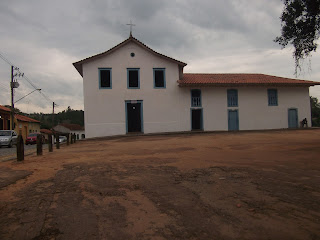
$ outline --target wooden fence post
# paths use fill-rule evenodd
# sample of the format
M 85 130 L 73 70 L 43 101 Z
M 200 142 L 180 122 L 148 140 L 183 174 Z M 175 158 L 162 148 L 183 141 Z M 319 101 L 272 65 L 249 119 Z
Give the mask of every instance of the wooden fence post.
M 49 152 L 53 152 L 52 136 L 50 133 L 48 136 L 48 146 Z
M 73 135 L 74 134 L 70 133 L 70 143 L 73 144 Z
M 55 135 L 56 141 L 56 149 L 60 149 L 59 136 L 59 134 L 57 134 Z
M 43 154 L 42 149 L 42 135 L 40 134 L 37 135 L 37 141 L 36 139 L 37 143 L 37 154 L 38 156 Z
M 24 144 L 23 139 L 21 135 L 18 135 L 17 142 L 17 147 L 16 145 L 17 153 L 17 161 L 23 161 L 24 159 Z
M 68 146 L 70 142 L 69 141 L 70 134 L 68 132 L 67 137 L 67 144 Z

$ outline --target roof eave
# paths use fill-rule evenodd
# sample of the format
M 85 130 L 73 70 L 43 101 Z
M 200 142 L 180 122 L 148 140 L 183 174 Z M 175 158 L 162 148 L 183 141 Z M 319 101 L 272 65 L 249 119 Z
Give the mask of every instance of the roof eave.
M 253 86 L 257 87 L 262 86 L 270 86 L 289 87 L 308 87 L 318 85 L 320 85 L 320 84 L 304 83 L 250 83 L 225 83 L 178 83 L 178 86 L 181 87 L 249 87 Z
M 157 55 L 170 61 L 177 63 L 178 65 L 183 67 L 187 65 L 186 63 L 182 62 L 164 55 L 157 52 L 153 50 L 135 38 L 131 36 L 130 37 L 112 48 L 102 53 L 97 54 L 79 61 L 73 63 L 73 65 L 77 70 L 82 77 L 83 77 L 83 70 L 82 66 L 83 64 L 96 59 L 104 56 L 113 52 L 119 48 L 132 41 L 136 43 L 138 45 L 152 53 Z
M 83 77 L 83 73 L 82 64 L 78 62 L 74 62 L 76 63 L 73 63 L 73 65 L 82 77 Z

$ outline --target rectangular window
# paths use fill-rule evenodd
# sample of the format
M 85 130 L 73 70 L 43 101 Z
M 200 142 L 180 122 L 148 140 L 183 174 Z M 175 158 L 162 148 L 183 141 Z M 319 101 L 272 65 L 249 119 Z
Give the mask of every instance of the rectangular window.
M 154 88 L 166 88 L 165 73 L 165 69 L 163 68 L 155 68 L 153 69 L 154 81 Z
M 192 89 L 191 92 L 191 107 L 201 107 L 202 103 L 201 105 L 201 90 L 199 89 Z
M 228 89 L 227 92 L 227 97 L 228 107 L 238 107 L 238 91 L 235 89 Z
M 271 106 L 278 106 L 278 98 L 277 89 L 268 89 L 268 105 Z
M 112 83 L 111 68 L 103 68 L 99 69 L 99 88 L 102 89 L 111 89 L 112 87 Z
M 137 68 L 128 68 L 127 71 L 127 87 L 130 89 L 138 89 L 140 88 L 139 73 L 139 69 Z

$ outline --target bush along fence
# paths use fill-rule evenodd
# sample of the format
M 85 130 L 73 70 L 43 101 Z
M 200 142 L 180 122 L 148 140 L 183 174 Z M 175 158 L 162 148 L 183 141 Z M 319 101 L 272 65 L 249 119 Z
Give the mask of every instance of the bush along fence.
M 66 138 L 66 145 L 69 146 L 69 144 L 73 144 L 76 143 L 76 134 L 53 134 L 55 135 L 49 134 L 48 137 L 48 148 L 49 152 L 53 152 L 53 146 L 54 144 L 56 145 L 56 149 L 60 149 L 60 136 L 65 136 Z M 17 152 L 17 161 L 23 161 L 24 159 L 24 143 L 23 139 L 21 135 L 18 135 L 16 148 Z M 38 134 L 37 137 L 36 146 L 37 144 L 37 156 L 39 156 L 43 155 L 43 139 L 44 139 L 42 134 Z M 53 139 L 55 139 L 55 144 L 53 141 Z

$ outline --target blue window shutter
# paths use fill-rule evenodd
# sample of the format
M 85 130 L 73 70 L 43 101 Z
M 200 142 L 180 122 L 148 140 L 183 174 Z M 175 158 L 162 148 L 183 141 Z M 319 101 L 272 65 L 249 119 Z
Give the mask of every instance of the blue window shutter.
M 140 89 L 140 69 L 138 68 L 127 68 L 127 88 L 130 89 Z
M 199 89 L 192 89 L 191 92 L 191 107 L 200 107 L 202 106 L 201 99 L 201 90 Z
M 112 89 L 112 69 L 110 68 L 99 68 L 99 89 Z
M 278 98 L 277 89 L 268 89 L 268 105 L 271 106 L 278 106 Z
M 227 97 L 228 107 L 238 107 L 238 91 L 235 89 L 228 89 L 227 92 Z
M 153 71 L 154 87 L 155 88 L 166 88 L 166 81 L 165 72 L 165 68 L 154 68 Z

